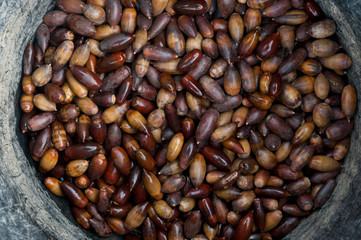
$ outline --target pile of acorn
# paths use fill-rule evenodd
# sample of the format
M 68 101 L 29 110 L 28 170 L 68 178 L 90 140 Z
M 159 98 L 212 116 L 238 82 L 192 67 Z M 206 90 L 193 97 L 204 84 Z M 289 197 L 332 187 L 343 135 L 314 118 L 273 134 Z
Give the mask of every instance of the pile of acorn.
M 93 229 L 99 236 L 108 236 L 113 232 L 129 239 L 190 239 L 199 240 L 208 239 L 265 240 L 281 238 L 295 228 L 303 217 L 325 204 L 335 188 L 342 161 L 348 153 L 357 99 L 355 88 L 348 84 L 345 73 L 352 61 L 337 42 L 335 21 L 325 17 L 319 6 L 311 0 L 89 0 L 55 0 L 56 9 L 47 13 L 36 31 L 35 41 L 27 46 L 24 54 L 21 105 L 21 130 L 29 136 L 29 151 L 42 173 L 46 175 L 45 185 L 53 194 L 68 199 L 74 219 L 85 229 Z

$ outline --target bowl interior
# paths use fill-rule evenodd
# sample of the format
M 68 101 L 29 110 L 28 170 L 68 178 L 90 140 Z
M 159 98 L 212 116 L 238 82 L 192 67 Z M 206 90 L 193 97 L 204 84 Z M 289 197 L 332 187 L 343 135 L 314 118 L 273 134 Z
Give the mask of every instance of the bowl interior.
M 37 27 L 41 22 L 45 13 L 53 7 L 53 3 L 49 1 L 26 0 L 22 1 L 4 1 L 1 5 L 0 22 L 4 21 L 0 26 L 0 52 L 3 57 L 0 61 L 0 67 L 3 71 L 0 77 L 1 86 L 0 91 L 0 108 L 2 112 L 0 116 L 0 139 L 2 167 L 0 169 L 1 177 L 8 187 L 8 194 L 14 198 L 23 215 L 14 216 L 14 219 L 24 216 L 27 220 L 28 224 L 42 233 L 44 238 L 61 239 L 101 239 L 90 231 L 83 230 L 75 221 L 71 215 L 67 201 L 57 197 L 48 192 L 43 183 L 44 177 L 38 173 L 36 164 L 31 158 L 27 149 L 27 139 L 18 128 L 21 111 L 19 105 L 21 90 L 20 82 L 21 78 L 22 54 L 28 42 L 32 40 Z M 359 144 L 360 126 L 360 111 L 358 107 L 350 152 L 346 159 L 341 173 L 337 178 L 338 186 L 330 199 L 323 208 L 302 221 L 300 225 L 284 239 L 303 239 L 307 240 L 316 239 L 361 239 L 361 233 L 358 229 L 361 219 L 360 201 L 361 191 L 359 187 L 361 180 L 358 160 L 361 155 L 361 149 Z M 361 94 L 359 89 L 361 72 L 361 45 L 359 40 L 361 36 L 361 29 L 356 28 L 361 19 L 359 12 L 361 8 L 361 2 L 356 0 L 339 0 L 323 1 L 317 0 L 326 15 L 336 21 L 338 30 L 337 34 L 344 49 L 353 58 L 353 64 L 348 73 L 349 82 L 356 87 L 359 101 Z M 119 239 L 119 236 L 113 236 L 109 239 Z

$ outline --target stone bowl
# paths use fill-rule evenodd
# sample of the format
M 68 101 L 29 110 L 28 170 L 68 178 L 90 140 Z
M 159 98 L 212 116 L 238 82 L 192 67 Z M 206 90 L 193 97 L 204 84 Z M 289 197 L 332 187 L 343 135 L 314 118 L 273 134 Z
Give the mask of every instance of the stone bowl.
M 90 231 L 83 230 L 75 221 L 71 215 L 68 202 L 51 194 L 45 187 L 42 181 L 44 177 L 38 173 L 36 166 L 31 158 L 27 149 L 27 138 L 19 130 L 19 121 L 21 113 L 19 102 L 21 93 L 22 55 L 27 43 L 32 40 L 37 27 L 42 21 L 44 14 L 54 7 L 52 1 L 22 0 L 23 1 L 3 0 L 0 3 L 0 87 L 0 187 L 0 234 L 2 239 L 101 239 Z M 361 239 L 360 225 L 361 221 L 361 171 L 359 160 L 361 153 L 359 138 L 361 133 L 360 122 L 361 111 L 358 107 L 355 122 L 355 129 L 352 135 L 352 144 L 341 173 L 337 178 L 337 186 L 332 196 L 323 208 L 302 221 L 300 225 L 284 239 L 306 240 L 317 239 Z M 343 47 L 353 60 L 353 64 L 348 73 L 349 80 L 356 88 L 360 103 L 361 65 L 361 29 L 357 26 L 361 20 L 361 2 L 357 0 L 317 0 L 319 4 L 327 15 L 337 23 L 338 30 L 337 34 Z M 108 239 L 119 239 L 119 236 L 113 236 Z

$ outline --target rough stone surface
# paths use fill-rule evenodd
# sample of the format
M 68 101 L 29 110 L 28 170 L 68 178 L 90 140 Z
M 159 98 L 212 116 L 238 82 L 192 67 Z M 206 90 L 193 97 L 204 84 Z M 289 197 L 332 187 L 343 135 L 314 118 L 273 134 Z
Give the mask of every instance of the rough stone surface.
M 0 239 L 97 239 L 97 237 L 87 231 L 81 230 L 72 218 L 67 203 L 47 192 L 42 182 L 42 176 L 37 173 L 36 165 L 30 158 L 27 151 L 26 140 L 18 129 L 20 111 L 19 106 L 22 53 L 26 45 L 33 37 L 36 28 L 42 20 L 42 16 L 52 7 L 52 1 L 20 0 L 1 0 L 0 5 L 0 125 Z M 328 203 L 321 209 L 303 221 L 286 239 L 333 239 L 337 240 L 356 239 L 361 239 L 361 232 L 359 228 L 361 221 L 361 209 L 360 205 L 361 193 L 361 179 L 359 159 L 361 155 L 360 140 L 360 112 L 358 108 L 358 114 L 352 139 L 351 154 L 348 156 L 341 175 L 337 178 L 338 184 L 336 190 Z M 361 2 L 357 0 L 340 0 L 326 1 L 317 0 L 328 15 L 336 21 L 339 30 L 338 35 L 342 44 L 347 52 L 351 55 L 354 63 L 349 72 L 349 80 L 356 88 L 360 100 L 361 52 L 361 30 L 358 26 L 361 20 Z

